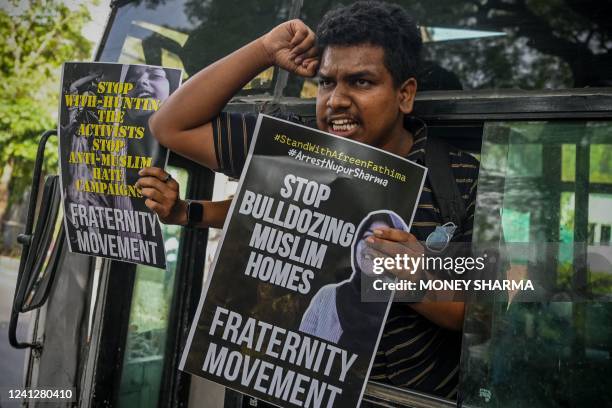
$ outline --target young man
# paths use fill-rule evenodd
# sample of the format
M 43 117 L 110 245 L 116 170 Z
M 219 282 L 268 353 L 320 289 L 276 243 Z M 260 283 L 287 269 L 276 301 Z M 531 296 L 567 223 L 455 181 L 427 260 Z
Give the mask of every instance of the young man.
M 420 33 L 411 17 L 399 6 L 376 2 L 360 2 L 328 12 L 323 18 L 315 34 L 298 19 L 281 24 L 268 33 L 198 73 L 174 93 L 150 121 L 152 131 L 161 144 L 182 155 L 211 168 L 236 176 L 240 175 L 255 122 L 255 115 L 222 113 L 223 109 L 232 96 L 261 71 L 274 65 L 303 76 L 313 76 L 318 73 L 319 81 L 316 107 L 317 127 L 321 130 L 369 144 L 423 164 L 427 136 L 424 124 L 408 117 L 412 110 L 417 87 L 416 76 L 421 45 Z M 392 307 L 371 375 L 373 379 L 453 398 L 456 394 L 461 335 L 464 307 L 462 303 L 430 303 L 396 304 Z M 439 211 L 427 180 L 410 233 L 392 228 L 378 230 L 370 245 L 392 256 L 396 255 L 398 246 L 411 255 L 421 255 L 421 244 L 441 221 Z M 150 168 L 142 170 L 139 182 L 148 207 L 157 212 L 164 223 L 188 224 L 186 203 L 178 199 L 178 184 L 161 169 Z M 471 156 L 456 151 L 451 153 L 449 160 L 468 211 L 463 230 L 456 240 L 470 241 L 477 163 Z M 222 226 L 230 202 L 213 203 L 204 201 L 204 215 L 198 226 Z

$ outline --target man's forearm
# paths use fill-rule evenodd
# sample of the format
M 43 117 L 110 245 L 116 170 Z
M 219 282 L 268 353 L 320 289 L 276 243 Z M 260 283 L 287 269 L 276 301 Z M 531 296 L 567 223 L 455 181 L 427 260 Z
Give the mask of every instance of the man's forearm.
M 435 301 L 440 298 L 436 295 L 441 295 L 441 291 L 436 291 L 430 290 L 426 295 L 425 300 L 419 303 L 410 303 L 409 306 L 423 316 L 432 322 L 445 329 L 457 331 L 462 330 L 464 319 L 465 306 L 463 302 L 443 301 Z M 430 271 L 422 270 L 421 279 L 432 280 L 436 278 Z M 447 295 L 453 293 L 443 293 Z
M 314 33 L 301 20 L 292 20 L 281 24 L 261 37 L 202 70 L 192 77 L 180 88 L 167 99 L 158 112 L 152 115 L 149 121 L 150 128 L 155 138 L 164 146 L 189 159 L 214 170 L 219 168 L 218 158 L 215 153 L 214 131 L 212 122 L 232 97 L 246 84 L 260 72 L 273 65 L 304 76 L 314 76 L 318 65 L 317 52 Z
M 462 329 L 464 320 L 465 304 L 462 302 L 429 302 L 411 303 L 409 306 L 414 310 L 432 322 L 445 329 L 458 331 Z
M 224 107 L 233 95 L 261 71 L 271 66 L 272 62 L 263 45 L 262 39 L 259 38 L 211 65 L 196 74 L 166 100 L 162 107 L 151 118 L 149 123 L 153 133 L 160 143 L 172 149 L 178 133 L 201 126 L 211 121 Z
M 201 228 L 205 228 L 209 227 L 216 228 L 222 228 L 229 210 L 232 200 L 228 199 L 229 200 L 217 201 L 207 201 L 193 200 L 201 203 L 204 207 L 203 217 L 200 222 L 196 224 L 196 227 Z M 176 222 L 176 224 L 185 226 L 187 223 L 187 205 L 185 201 L 181 201 L 177 204 L 179 207 L 179 212 L 181 216 Z
M 218 228 L 222 228 L 224 224 L 231 205 L 232 199 L 221 201 L 210 201 L 204 202 L 204 214 L 202 222 L 197 226 Z

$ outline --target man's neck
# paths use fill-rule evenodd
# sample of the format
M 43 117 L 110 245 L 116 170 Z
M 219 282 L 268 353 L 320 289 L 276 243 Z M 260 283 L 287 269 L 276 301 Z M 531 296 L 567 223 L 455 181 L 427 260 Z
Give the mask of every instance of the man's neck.
M 384 144 L 381 148 L 386 151 L 393 153 L 402 157 L 407 156 L 410 152 L 412 148 L 414 142 L 414 138 L 412 132 L 407 129 L 403 126 L 403 119 L 401 128 L 396 130 L 393 137 Z

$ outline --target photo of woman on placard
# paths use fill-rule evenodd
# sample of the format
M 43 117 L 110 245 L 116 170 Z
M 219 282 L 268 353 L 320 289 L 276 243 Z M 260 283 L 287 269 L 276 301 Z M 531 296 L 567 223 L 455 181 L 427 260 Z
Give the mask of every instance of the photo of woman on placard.
M 388 306 L 388 295 L 378 296 L 376 302 L 362 302 L 362 286 L 364 291 L 373 290 L 371 282 L 377 279 L 386 279 L 385 275 L 378 275 L 373 272 L 374 258 L 380 255 L 367 245 L 366 239 L 374 234 L 375 229 L 394 228 L 408 231 L 408 225 L 395 213 L 386 209 L 369 213 L 358 226 L 354 241 L 351 247 L 351 260 L 352 272 L 349 278 L 341 282 L 324 286 L 315 294 L 302 318 L 300 328 L 301 332 L 322 338 L 352 352 L 365 353 L 371 353 L 375 346 Z
M 167 99 L 171 91 L 168 73 L 161 67 L 137 65 L 132 65 L 129 68 L 124 81 L 133 85 L 133 88 L 127 93 L 126 97 L 149 99 L 156 100 L 162 102 Z M 148 155 L 153 157 L 154 162 L 151 166 L 162 167 L 165 165 L 165 148 L 163 153 L 160 152 L 160 146 L 151 137 L 151 143 L 147 143 L 146 146 L 141 146 L 137 143 L 132 143 L 130 154 L 141 155 Z M 154 112 L 153 110 L 141 109 L 126 109 L 126 123 L 135 126 L 141 126 L 145 128 L 145 134 L 149 135 L 148 119 Z M 176 86 L 179 81 L 175 80 Z

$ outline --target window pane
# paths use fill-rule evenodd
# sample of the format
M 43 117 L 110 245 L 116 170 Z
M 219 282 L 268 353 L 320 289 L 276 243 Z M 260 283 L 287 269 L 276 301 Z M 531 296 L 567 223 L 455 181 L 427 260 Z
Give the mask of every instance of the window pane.
M 119 407 L 134 408 L 145 408 L 157 406 L 164 362 L 168 318 L 173 292 L 177 258 L 180 248 L 181 226 L 162 224 L 162 231 L 166 253 L 167 270 L 140 265 L 137 266 L 125 351 L 119 394 Z M 166 169 L 179 184 L 181 198 L 185 196 L 185 188 L 189 177 L 185 170 L 170 166 Z
M 535 249 L 536 258 L 518 255 L 508 259 L 507 273 L 550 280 L 560 290 L 550 297 L 553 302 L 523 303 L 508 294 L 512 300 L 485 305 L 470 305 L 466 317 L 462 361 L 464 402 L 469 406 L 590 407 L 609 405 L 609 391 L 612 387 L 612 366 L 610 362 L 612 339 L 612 252 L 609 244 L 612 221 L 612 189 L 600 182 L 610 176 L 606 151 L 598 147 L 612 144 L 612 122 L 597 122 L 522 122 L 486 124 L 484 133 L 474 232 L 476 240 L 503 243 L 507 247 L 517 242 L 530 244 L 524 248 Z M 579 294 L 593 296 L 600 301 L 570 302 L 563 299 L 578 299 Z M 596 179 L 594 169 L 602 173 Z
M 576 150 L 575 145 L 563 144 L 562 147 L 562 181 L 575 181 L 575 164 Z
M 610 44 L 611 27 L 607 20 L 611 10 L 610 2 L 576 1 L 565 0 L 549 1 L 471 1 L 441 0 L 435 1 L 402 0 L 393 2 L 402 5 L 413 15 L 420 26 L 425 45 L 423 70 L 419 79 L 419 90 L 496 89 L 504 88 L 537 89 L 554 89 L 610 86 L 612 82 L 612 64 Z M 304 1 L 301 17 L 314 29 L 325 12 L 336 5 L 350 2 L 335 0 Z M 288 95 L 297 96 L 305 92 L 302 88 L 288 87 Z M 294 77 L 294 83 L 304 82 Z
M 612 184 L 612 145 L 608 144 L 595 144 L 590 146 L 590 182 L 595 183 L 603 183 Z
M 132 63 L 143 63 L 184 69 L 186 78 L 263 34 L 281 22 L 287 20 L 291 0 L 266 0 L 254 2 L 245 2 L 237 0 L 215 0 L 200 2 L 187 0 L 165 1 L 144 0 L 137 2 L 131 2 L 119 7 L 107 40 L 104 44 L 101 55 L 101 61 Z M 242 94 L 272 93 L 275 70 L 271 68 L 261 73 L 243 88 Z

